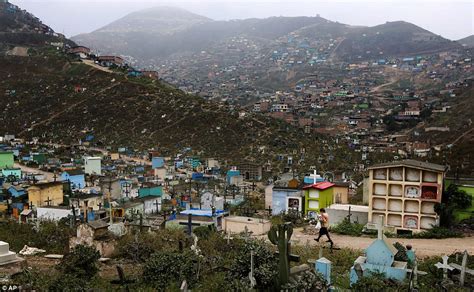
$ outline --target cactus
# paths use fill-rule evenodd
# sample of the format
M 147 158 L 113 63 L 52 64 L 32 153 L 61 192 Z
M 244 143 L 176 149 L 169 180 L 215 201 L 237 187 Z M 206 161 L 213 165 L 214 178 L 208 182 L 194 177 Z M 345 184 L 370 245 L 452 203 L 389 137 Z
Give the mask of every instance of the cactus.
M 268 234 L 268 237 L 272 244 L 276 245 L 278 247 L 279 255 L 279 281 L 280 287 L 288 283 L 289 282 L 290 270 L 289 260 L 290 250 L 290 239 L 293 232 L 293 228 L 291 223 L 284 223 L 276 226 L 272 226 Z

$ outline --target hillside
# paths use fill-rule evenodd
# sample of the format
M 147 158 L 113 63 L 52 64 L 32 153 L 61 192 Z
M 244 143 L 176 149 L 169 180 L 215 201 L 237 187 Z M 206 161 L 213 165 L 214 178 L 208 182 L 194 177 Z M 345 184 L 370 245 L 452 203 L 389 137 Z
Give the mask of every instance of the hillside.
M 242 36 L 269 44 L 279 38 L 292 34 L 296 34 L 307 37 L 309 41 L 324 39 L 344 38 L 336 53 L 339 58 L 345 60 L 364 59 L 382 56 L 393 56 L 410 55 L 427 52 L 435 52 L 460 47 L 456 42 L 452 42 L 414 25 L 406 22 L 390 22 L 378 26 L 370 27 L 351 26 L 335 22 L 319 17 L 273 17 L 262 19 L 253 19 L 222 21 L 215 21 L 178 9 L 159 7 L 154 9 L 135 12 L 94 32 L 77 36 L 72 39 L 78 43 L 105 52 L 131 56 L 142 61 L 159 58 L 164 58 L 174 54 L 196 52 L 209 49 L 230 38 Z M 168 14 L 169 9 L 173 12 Z
M 474 80 L 468 80 L 467 86 L 462 94 L 456 97 L 449 99 L 455 99 L 455 101 L 450 100 L 454 105 L 444 113 L 438 113 L 431 117 L 423 126 L 427 128 L 432 127 L 447 127 L 451 130 L 444 132 L 436 131 L 424 132 L 423 129 L 418 129 L 422 134 L 421 139 L 429 140 L 435 145 L 440 145 L 446 149 L 446 157 L 433 157 L 441 163 L 446 163 L 457 166 L 460 175 L 465 175 L 470 176 L 474 175 L 474 122 L 473 118 L 474 108 Z
M 3 53 L 15 46 L 23 46 L 21 45 L 34 46 L 43 45 L 47 43 L 56 42 L 66 42 L 70 44 L 74 42 L 65 39 L 63 35 L 55 33 L 50 27 L 42 23 L 41 20 L 30 13 L 13 4 L 9 3 L 0 2 L 0 53 Z
M 459 40 L 457 40 L 458 43 L 464 46 L 470 47 L 474 47 L 474 35 L 471 35 L 469 36 Z
M 307 169 L 309 165 L 314 165 L 319 153 L 325 149 L 310 136 L 304 135 L 301 130 L 265 116 L 249 114 L 243 116 L 237 111 L 220 104 L 205 101 L 200 98 L 191 96 L 157 81 L 145 78 L 127 78 L 123 73 L 107 73 L 89 66 L 74 59 L 52 46 L 28 46 L 28 56 L 0 55 L 0 91 L 4 97 L 0 101 L 2 112 L 0 119 L 0 133 L 14 133 L 23 138 L 38 137 L 42 140 L 57 143 L 76 143 L 90 134 L 96 138 L 91 142 L 98 146 L 129 147 L 136 149 L 148 149 L 155 146 L 165 155 L 171 155 L 186 147 L 190 147 L 197 153 L 222 159 L 229 162 L 256 161 L 262 163 L 273 160 L 275 169 L 286 164 L 275 160 L 278 155 L 296 155 L 304 148 L 307 154 L 305 161 L 293 167 Z M 341 154 L 337 159 L 344 163 L 351 163 L 347 156 Z
M 349 27 L 345 34 L 343 42 L 339 46 L 336 52 L 339 58 L 346 60 L 350 60 L 371 59 L 380 57 L 395 56 L 412 56 L 416 54 L 431 53 L 445 50 L 458 48 L 459 44 L 443 38 L 413 24 L 402 21 L 388 22 L 384 24 L 372 27 Z

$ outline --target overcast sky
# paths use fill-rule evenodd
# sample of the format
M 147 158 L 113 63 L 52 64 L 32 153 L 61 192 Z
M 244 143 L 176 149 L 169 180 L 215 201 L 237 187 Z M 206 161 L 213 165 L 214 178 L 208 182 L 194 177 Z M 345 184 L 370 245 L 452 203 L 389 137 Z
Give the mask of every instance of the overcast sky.
M 157 6 L 177 6 L 207 17 L 218 20 L 239 19 L 255 17 L 260 18 L 272 16 L 314 16 L 318 14 L 327 19 L 353 25 L 366 25 L 371 26 L 384 23 L 388 21 L 403 20 L 413 23 L 442 36 L 453 40 L 465 37 L 474 33 L 474 0 L 364 0 L 245 0 L 176 0 L 172 1 L 148 0 L 126 1 L 120 0 L 9 0 L 13 3 L 33 13 L 58 32 L 62 32 L 69 36 L 93 31 L 131 12 L 146 8 Z

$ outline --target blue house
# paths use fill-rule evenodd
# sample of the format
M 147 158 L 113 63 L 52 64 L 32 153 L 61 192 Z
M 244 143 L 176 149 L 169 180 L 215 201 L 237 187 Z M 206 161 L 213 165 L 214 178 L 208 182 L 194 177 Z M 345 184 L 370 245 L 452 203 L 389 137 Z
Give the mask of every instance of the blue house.
M 11 196 L 16 198 L 22 196 L 26 194 L 26 190 L 21 186 L 17 185 L 13 185 L 8 188 L 8 192 L 12 195 Z
M 272 205 L 271 207 L 272 211 L 272 215 L 279 215 L 282 213 L 287 213 L 289 209 L 295 210 L 302 211 L 304 204 L 304 194 L 301 189 L 296 188 L 282 187 L 278 187 L 274 186 L 272 190 Z
M 165 162 L 163 157 L 153 157 L 152 160 L 152 168 L 154 169 L 163 167 Z
M 161 197 L 163 194 L 163 190 L 162 186 L 156 186 L 154 187 L 150 187 L 140 188 L 138 191 L 139 196 L 140 198 L 150 196 Z
M 226 180 L 229 185 L 231 182 L 232 177 L 237 176 L 241 175 L 240 174 L 240 171 L 235 169 L 232 169 L 228 171 L 226 175 Z
M 61 180 L 64 181 L 70 181 L 71 185 L 72 190 L 80 189 L 84 188 L 86 185 L 85 180 L 85 176 L 83 171 L 79 169 L 71 169 L 73 170 L 68 170 L 64 171 L 61 175 Z
M 395 256 L 398 251 L 393 245 L 389 243 L 383 234 L 383 227 L 379 225 L 378 232 L 378 237 L 366 250 L 366 255 L 358 257 L 351 268 L 350 273 L 350 280 L 351 286 L 356 283 L 357 283 L 360 278 L 375 273 L 383 273 L 387 279 L 393 279 L 399 281 L 405 280 L 407 273 L 407 262 L 395 261 Z
M 14 168 L 16 169 L 10 168 L 4 168 L 6 169 L 2 169 L 2 175 L 5 177 L 14 176 L 17 178 L 15 179 L 20 179 L 22 174 L 22 172 L 20 168 Z

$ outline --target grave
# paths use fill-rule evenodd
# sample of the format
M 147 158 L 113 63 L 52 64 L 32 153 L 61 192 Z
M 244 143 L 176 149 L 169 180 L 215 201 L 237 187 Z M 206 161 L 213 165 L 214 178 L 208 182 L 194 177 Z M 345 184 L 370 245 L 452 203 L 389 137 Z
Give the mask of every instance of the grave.
M 383 233 L 383 225 L 382 227 L 383 218 L 380 218 L 378 226 L 378 237 L 366 250 L 366 255 L 358 257 L 351 268 L 350 273 L 350 280 L 351 286 L 356 283 L 361 277 L 369 275 L 372 273 L 384 273 L 386 278 L 401 281 L 403 281 L 409 271 L 407 267 L 407 262 L 397 261 L 394 258 L 398 251 L 394 246 L 387 241 Z
M 9 250 L 9 244 L 5 242 L 1 241 L 0 242 L 0 266 L 11 264 L 19 262 L 23 260 L 22 258 L 18 257 L 16 253 Z

